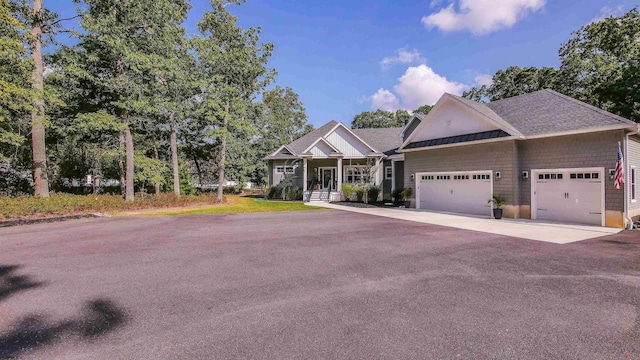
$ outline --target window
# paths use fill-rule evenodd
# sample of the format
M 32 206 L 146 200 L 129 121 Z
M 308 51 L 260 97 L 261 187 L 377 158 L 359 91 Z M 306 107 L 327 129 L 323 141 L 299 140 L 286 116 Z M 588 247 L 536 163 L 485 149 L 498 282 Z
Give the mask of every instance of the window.
M 637 187 L 636 180 L 636 167 L 632 165 L 630 172 L 630 183 L 631 199 L 634 203 L 635 202 L 637 201 L 636 194 L 636 185 Z
M 284 174 L 282 173 L 291 174 L 295 174 L 295 167 L 293 166 L 284 166 L 280 165 L 275 167 L 275 172 L 278 174 Z
M 368 176 L 366 168 L 369 168 L 365 165 L 350 165 L 344 167 L 344 182 L 353 184 L 367 182 L 372 180 L 370 173 Z
M 385 166 L 384 170 L 385 172 L 385 179 L 391 179 L 392 177 L 392 167 L 390 166 Z

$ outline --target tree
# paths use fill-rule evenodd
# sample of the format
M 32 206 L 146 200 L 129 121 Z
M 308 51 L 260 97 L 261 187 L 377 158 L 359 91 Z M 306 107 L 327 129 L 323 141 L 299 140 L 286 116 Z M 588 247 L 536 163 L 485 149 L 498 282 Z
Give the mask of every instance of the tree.
M 351 126 L 352 129 L 367 128 L 384 128 L 403 127 L 412 117 L 408 112 L 408 111 L 400 109 L 395 112 L 386 111 L 378 109 L 374 112 L 366 111 L 356 115 L 352 121 Z
M 419 113 L 423 115 L 426 115 L 431 111 L 432 107 L 433 106 L 427 105 L 423 105 L 413 111 L 414 115 L 415 113 Z
M 477 101 L 482 101 L 486 99 L 494 101 L 506 98 L 525 94 L 548 88 L 555 88 L 558 78 L 558 72 L 556 69 L 547 67 L 543 68 L 537 68 L 533 67 L 521 68 L 517 66 L 512 66 L 502 70 L 498 70 L 492 78 L 492 84 L 488 86 L 484 85 L 480 87 L 476 87 L 464 92 L 462 96 Z
M 65 75 L 76 78 L 76 84 L 84 93 L 85 99 L 80 104 L 82 112 L 93 113 L 104 110 L 117 117 L 124 129 L 120 136 L 126 159 L 122 165 L 125 181 L 125 200 L 134 201 L 134 146 L 132 130 L 135 126 L 135 122 L 157 111 L 152 100 L 159 80 L 157 71 L 162 65 L 161 61 L 166 54 L 167 48 L 176 45 L 173 34 L 186 16 L 189 6 L 186 0 L 147 0 L 133 1 L 85 0 L 86 7 L 80 11 L 81 19 L 80 24 L 84 31 L 79 34 L 79 43 L 70 49 L 63 48 L 59 57 Z
M 25 142 L 20 130 L 25 123 L 21 121 L 32 108 L 31 100 L 33 96 L 29 81 L 31 66 L 27 56 L 26 44 L 25 27 L 12 15 L 9 0 L 0 0 L 0 49 L 3 49 L 0 53 L 0 160 L 4 159 L 8 150 Z
M 247 108 L 247 103 L 272 80 L 274 73 L 265 66 L 272 52 L 273 44 L 259 44 L 260 29 L 252 28 L 245 30 L 236 25 L 237 18 L 229 13 L 225 8 L 231 4 L 239 5 L 245 1 L 238 0 L 211 0 L 212 10 L 204 14 L 198 25 L 201 35 L 192 40 L 197 53 L 198 71 L 202 76 L 199 111 L 204 121 L 215 127 L 214 134 L 219 145 L 218 172 L 218 198 L 222 199 L 225 180 L 225 171 L 228 140 L 231 128 L 235 127 L 229 122 L 240 121 Z
M 252 138 L 247 140 L 249 146 L 245 146 L 243 153 L 247 155 L 249 148 L 252 152 L 248 162 L 244 167 L 244 175 L 254 183 L 261 184 L 266 183 L 267 173 L 267 165 L 263 159 L 281 146 L 290 143 L 313 130 L 313 125 L 307 123 L 307 116 L 304 107 L 297 94 L 290 87 L 284 88 L 277 86 L 273 89 L 265 91 L 262 97 L 262 102 L 256 103 L 250 108 L 247 117 L 253 119 L 256 132 Z
M 637 7 L 619 17 L 612 17 L 584 26 L 574 33 L 574 37 L 562 45 L 559 52 L 561 63 L 561 92 L 596 106 L 613 112 L 640 123 L 640 115 L 638 91 L 640 60 L 640 13 Z

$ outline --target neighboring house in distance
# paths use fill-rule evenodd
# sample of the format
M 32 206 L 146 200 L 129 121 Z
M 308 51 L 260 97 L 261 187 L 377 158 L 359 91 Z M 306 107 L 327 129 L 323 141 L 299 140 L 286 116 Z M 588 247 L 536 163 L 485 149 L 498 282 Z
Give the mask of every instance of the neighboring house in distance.
M 637 170 L 640 165 L 640 141 L 638 124 L 551 90 L 541 91 L 484 104 L 446 93 L 435 105 L 429 114 L 421 119 L 415 118 L 405 127 L 403 143 L 398 151 L 404 154 L 405 186 L 414 187 L 416 208 L 490 216 L 491 208 L 487 202 L 495 193 L 507 199 L 507 204 L 504 208 L 505 217 L 579 223 L 623 228 L 628 217 L 640 217 Z M 626 180 L 622 189 L 615 189 L 613 176 L 609 173 L 616 167 L 619 142 L 624 155 Z
M 306 185 L 310 174 L 317 173 L 321 181 L 331 187 L 333 200 L 340 198 L 340 181 L 352 181 L 352 174 L 358 174 L 358 166 L 370 158 L 380 165 L 376 174 L 376 184 L 383 184 L 386 199 L 394 188 L 413 187 L 412 206 L 421 209 L 487 216 L 491 216 L 491 205 L 487 202 L 495 194 L 506 198 L 505 217 L 588 224 L 623 228 L 630 218 L 640 219 L 639 183 L 637 170 L 640 166 L 640 140 L 638 124 L 551 90 L 544 90 L 485 104 L 445 93 L 426 116 L 416 114 L 403 129 L 350 129 L 335 120 L 269 155 L 269 185 L 278 184 L 283 173 L 291 172 L 300 187 Z M 622 189 L 615 189 L 612 172 L 616 167 L 619 142 L 624 156 L 625 182 Z
M 390 199 L 392 190 L 397 183 L 401 187 L 404 182 L 402 169 L 394 169 L 391 162 L 403 159 L 405 155 L 394 153 L 403 140 L 399 135 L 402 128 L 364 129 L 351 129 L 339 122 L 331 121 L 289 144 L 283 146 L 267 157 L 268 163 L 268 186 L 278 185 L 285 176 L 291 176 L 293 184 L 312 196 L 338 201 L 341 197 L 342 183 L 359 184 L 368 176 L 366 172 L 370 171 L 371 182 L 380 187 L 382 199 Z M 312 187 L 312 179 L 317 180 L 317 185 Z

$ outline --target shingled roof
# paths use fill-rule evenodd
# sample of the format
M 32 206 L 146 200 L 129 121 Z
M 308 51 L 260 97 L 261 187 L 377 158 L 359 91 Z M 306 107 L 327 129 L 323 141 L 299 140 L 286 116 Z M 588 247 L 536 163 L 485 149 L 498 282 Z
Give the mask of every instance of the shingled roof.
M 287 145 L 287 147 L 297 155 L 301 155 L 304 151 L 320 138 L 325 136 L 332 129 L 339 123 L 333 119 L 327 123 L 316 129 Z
M 483 104 L 519 131 L 525 136 L 533 136 L 598 128 L 614 125 L 636 125 L 636 123 L 621 117 L 549 89 Z
M 396 149 L 402 144 L 403 140 L 400 136 L 401 128 L 366 128 L 364 129 L 351 129 L 352 132 L 366 143 L 375 149 L 378 153 L 386 153 L 391 150 Z

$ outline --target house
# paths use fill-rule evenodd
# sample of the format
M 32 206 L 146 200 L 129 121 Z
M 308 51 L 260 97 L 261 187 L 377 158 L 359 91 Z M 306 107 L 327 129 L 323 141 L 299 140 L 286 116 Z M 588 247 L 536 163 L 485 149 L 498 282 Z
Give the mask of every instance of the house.
M 390 189 L 409 187 L 414 189 L 413 208 L 485 216 L 491 216 L 491 205 L 487 201 L 497 194 L 505 198 L 504 217 L 587 224 L 622 228 L 633 219 L 640 218 L 637 169 L 640 165 L 640 140 L 638 124 L 551 90 L 544 90 L 485 104 L 444 93 L 426 117 L 418 113 L 397 133 L 400 145 L 387 138 L 375 148 L 362 145 L 362 156 L 374 158 L 389 169 L 392 182 Z M 284 171 L 299 171 L 295 167 L 289 170 L 285 156 L 295 159 L 309 155 L 304 164 L 313 163 L 311 171 L 317 168 L 325 169 L 315 161 L 323 161 L 339 168 L 344 167 L 345 142 L 335 142 L 331 130 L 337 127 L 342 134 L 352 131 L 354 144 L 360 138 L 364 144 L 366 136 L 335 122 L 330 122 L 299 143 L 294 142 L 276 151 L 270 161 L 270 184 L 277 184 L 280 165 Z M 625 181 L 621 189 L 615 189 L 614 178 L 619 146 L 624 157 Z M 316 153 L 327 158 L 315 160 Z M 335 200 L 339 195 L 340 188 L 336 187 Z
M 393 160 L 401 159 L 405 156 L 394 151 L 402 144 L 401 128 L 351 129 L 339 122 L 331 121 L 287 145 L 282 146 L 266 158 L 268 162 L 268 186 L 278 185 L 286 175 L 291 179 L 292 185 L 301 188 L 308 197 L 336 201 L 341 200 L 342 183 L 359 184 L 365 182 L 370 182 L 380 187 L 382 198 L 390 199 L 392 190 L 397 186 L 401 187 L 404 182 L 402 169 L 394 172 L 392 165 Z
M 495 194 L 506 198 L 505 217 L 522 218 L 617 227 L 623 227 L 630 217 L 640 217 L 640 206 L 638 202 L 636 169 L 640 164 L 640 141 L 638 124 L 551 90 L 544 90 L 485 104 L 445 93 L 425 118 L 414 117 L 403 130 L 404 140 L 397 152 L 404 154 L 405 185 L 415 189 L 415 208 L 490 216 L 492 207 L 486 202 Z M 615 189 L 613 176 L 617 161 L 619 144 L 625 159 L 626 179 L 622 189 Z

